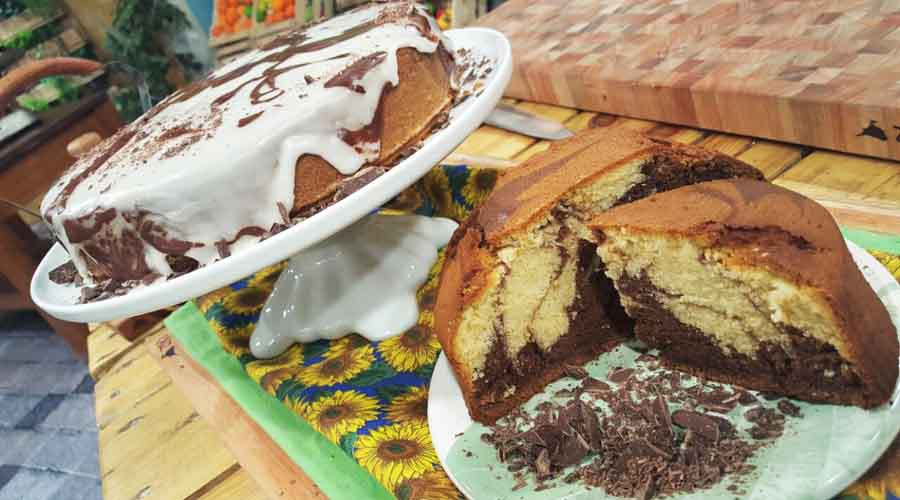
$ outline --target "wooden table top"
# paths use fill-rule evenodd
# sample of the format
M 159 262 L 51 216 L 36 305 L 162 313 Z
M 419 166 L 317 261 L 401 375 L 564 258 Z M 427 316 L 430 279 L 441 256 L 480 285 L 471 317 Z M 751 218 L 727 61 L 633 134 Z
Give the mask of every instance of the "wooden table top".
M 104 498 L 108 500 L 197 498 L 208 499 L 230 498 L 261 499 L 266 496 L 224 446 L 217 434 L 200 418 L 190 402 L 173 384 L 151 352 L 157 340 L 167 332 L 161 323 L 130 343 L 108 324 L 92 325 L 88 345 L 90 370 L 96 381 L 96 412 L 100 443 L 100 465 Z M 814 198 L 831 210 L 840 224 L 885 233 L 900 234 L 900 163 L 870 159 L 760 140 L 540 104 L 507 100 L 510 104 L 560 122 L 575 131 L 591 126 L 633 129 L 680 142 L 697 144 L 735 156 L 759 168 L 774 182 Z M 545 149 L 549 143 L 484 125 L 458 148 L 457 153 L 521 161 Z

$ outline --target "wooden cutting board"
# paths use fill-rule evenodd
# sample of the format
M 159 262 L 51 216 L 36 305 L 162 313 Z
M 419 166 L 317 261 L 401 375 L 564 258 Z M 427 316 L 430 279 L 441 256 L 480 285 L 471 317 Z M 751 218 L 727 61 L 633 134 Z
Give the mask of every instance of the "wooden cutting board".
M 510 37 L 516 66 L 507 93 L 511 97 L 710 129 L 900 160 L 900 0 L 748 0 L 727 2 L 718 0 L 543 0 L 511 0 L 478 21 L 478 25 L 495 28 Z

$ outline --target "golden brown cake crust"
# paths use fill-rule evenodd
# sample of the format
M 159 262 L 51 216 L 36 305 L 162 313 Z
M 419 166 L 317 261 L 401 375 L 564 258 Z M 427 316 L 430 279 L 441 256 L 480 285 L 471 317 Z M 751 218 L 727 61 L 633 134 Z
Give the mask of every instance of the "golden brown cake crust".
M 731 157 L 698 147 L 674 143 L 625 130 L 588 129 L 567 140 L 553 142 L 547 151 L 530 159 L 504 175 L 489 199 L 473 217 L 477 218 L 478 225 L 484 228 L 487 240 L 494 241 L 523 227 L 540 214 L 545 213 L 564 195 L 618 168 L 631 161 L 661 153 L 683 162 L 720 161 L 731 165 L 734 169 L 743 171 L 744 176 L 762 178 L 761 174 L 752 167 Z
M 680 236 L 698 237 L 716 246 L 735 247 L 737 256 L 745 264 L 771 269 L 791 282 L 812 287 L 822 295 L 836 315 L 840 333 L 862 381 L 872 392 L 855 397 L 853 403 L 868 407 L 883 403 L 890 397 L 898 377 L 898 344 L 897 333 L 885 308 L 854 262 L 835 222 L 827 210 L 817 203 L 795 192 L 771 184 L 742 179 L 732 179 L 687 186 L 610 210 L 596 217 L 589 225 L 600 234 L 610 228 L 627 227 L 630 232 L 648 232 Z
M 486 290 L 487 274 L 493 264 L 493 258 L 483 245 L 483 234 L 473 223 L 473 218 L 471 217 L 456 230 L 447 246 L 434 309 L 435 320 L 434 331 L 453 369 L 469 409 L 477 407 L 474 400 L 469 399 L 474 393 L 474 382 L 469 376 L 469 372 L 460 363 L 461 356 L 457 352 L 453 338 L 458 329 L 462 312 L 466 306 L 479 298 Z
M 435 331 L 453 368 L 473 418 L 482 422 L 492 422 L 523 401 L 513 400 L 490 409 L 475 399 L 475 384 L 465 366 L 454 342 L 464 311 L 484 296 L 489 286 L 489 274 L 498 264 L 497 251 L 505 237 L 525 229 L 533 221 L 547 214 L 566 195 L 633 161 L 661 157 L 678 166 L 672 169 L 684 173 L 691 164 L 719 162 L 730 175 L 762 179 L 762 174 L 754 168 L 728 156 L 695 147 L 674 144 L 629 131 L 587 130 L 570 139 L 553 143 L 547 151 L 530 159 L 503 176 L 489 198 L 458 228 L 448 246 L 435 306 Z M 519 386 L 523 394 L 538 392 L 545 384 L 559 377 L 563 371 L 561 366 L 555 371 L 551 368 Z M 596 352 L 587 357 L 572 356 L 570 363 L 579 365 L 597 356 Z M 597 346 L 602 351 L 611 346 Z
M 383 92 L 376 120 L 382 120 L 379 137 L 381 144 L 380 156 L 371 165 L 390 167 L 404 150 L 420 141 L 429 134 L 452 103 L 454 96 L 451 84 L 452 65 L 448 66 L 449 55 L 442 53 L 444 47 L 439 47 L 434 53 L 426 54 L 411 48 L 403 48 L 397 51 L 399 80 L 398 86 L 386 88 Z M 317 155 L 304 155 L 298 159 L 295 170 L 294 204 L 293 211 L 298 212 L 332 194 L 348 178 Z
M 540 373 L 534 373 L 527 379 L 518 381 L 518 392 L 528 397 L 508 398 L 488 404 L 477 399 L 475 383 L 469 376 L 469 371 L 461 362 L 462 358 L 453 339 L 458 330 L 461 314 L 465 307 L 481 298 L 488 286 L 487 275 L 496 263 L 493 253 L 483 245 L 483 232 L 476 226 L 475 217 L 470 217 L 454 234 L 453 239 L 448 243 L 434 310 L 435 318 L 434 330 L 453 369 L 472 418 L 477 421 L 489 424 L 494 422 L 533 395 L 541 391 L 546 385 L 564 375 L 568 366 L 580 366 L 621 343 L 625 339 L 618 336 L 594 343 L 581 350 L 575 351 L 562 363 L 549 366 Z

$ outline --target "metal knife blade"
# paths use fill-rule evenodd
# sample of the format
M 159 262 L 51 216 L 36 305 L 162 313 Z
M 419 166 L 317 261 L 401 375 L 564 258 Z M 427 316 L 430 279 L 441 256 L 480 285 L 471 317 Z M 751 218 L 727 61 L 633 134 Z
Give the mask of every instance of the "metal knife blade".
M 557 140 L 570 137 L 574 134 L 561 124 L 541 117 L 506 104 L 500 103 L 488 116 L 484 123 L 514 132 L 542 139 Z

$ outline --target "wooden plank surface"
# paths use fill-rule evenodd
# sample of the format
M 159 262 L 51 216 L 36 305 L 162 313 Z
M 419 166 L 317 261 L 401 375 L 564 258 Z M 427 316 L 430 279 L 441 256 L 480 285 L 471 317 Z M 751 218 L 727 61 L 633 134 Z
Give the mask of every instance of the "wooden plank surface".
M 210 483 L 205 491 L 202 491 L 200 496 L 196 497 L 205 500 L 265 500 L 271 498 L 264 493 L 246 470 L 237 465 L 232 468 L 230 473 L 226 475 L 218 483 Z
M 167 333 L 162 326 L 130 343 L 106 326 L 98 326 L 88 341 L 92 371 L 99 380 L 97 384 L 97 416 L 101 431 L 101 462 L 105 499 L 128 500 L 135 498 L 264 498 L 265 492 L 296 491 L 289 479 L 297 479 L 286 472 L 267 474 L 251 454 L 236 450 L 241 463 L 254 470 L 252 474 L 240 466 L 222 440 L 233 446 L 243 439 L 239 430 L 228 431 L 237 415 L 224 393 L 215 394 L 215 384 L 188 358 L 181 357 L 177 348 L 173 356 L 163 357 Z M 693 129 L 588 112 L 507 101 L 564 124 L 577 131 L 591 126 L 630 128 L 686 143 L 703 143 L 718 150 L 731 152 L 765 172 L 775 182 L 827 201 L 839 221 L 857 222 L 861 213 L 870 217 L 870 229 L 900 232 L 891 221 L 900 215 L 900 178 L 897 164 L 828 153 L 807 154 L 804 148 Z M 546 142 L 487 127 L 480 128 L 459 149 L 476 156 L 520 160 L 547 146 Z M 270 456 L 279 452 L 256 442 L 257 450 Z M 255 432 L 244 423 L 235 428 Z M 189 461 L 203 462 L 198 467 Z
M 252 420 L 222 388 L 216 380 L 189 356 L 185 354 L 183 348 L 165 331 L 145 343 L 150 355 L 171 378 L 175 384 L 189 399 L 198 413 L 208 422 L 244 468 L 271 498 L 298 499 L 326 499 L 325 495 L 261 428 L 256 422 Z
M 88 368 L 91 375 L 95 380 L 99 380 L 101 377 L 123 353 L 131 347 L 131 342 L 125 339 L 118 334 L 114 328 L 107 324 L 90 325 L 91 334 L 88 337 L 87 342 L 88 354 Z
M 593 0 L 510 0 L 475 23 L 502 31 L 511 41 L 515 66 L 507 94 L 516 98 L 603 112 L 900 160 L 900 96 L 898 55 L 900 51 L 900 3 L 877 0 L 819 0 L 811 7 L 807 0 L 757 0 L 749 2 L 723 2 L 716 0 L 609 0 L 601 3 Z
M 900 234 L 900 163 L 874 160 L 850 155 L 819 151 L 806 156 L 783 174 L 776 178 L 775 183 L 801 193 L 818 201 L 829 210 L 839 223 L 858 228 L 895 234 Z
M 98 372 L 95 392 L 100 448 L 100 465 L 103 495 L 105 499 L 133 500 L 138 499 L 227 498 L 232 491 L 241 494 L 229 498 L 264 498 L 258 487 L 250 481 L 231 454 L 221 443 L 217 433 L 201 418 L 144 346 L 144 342 L 158 337 L 160 329 L 134 344 L 124 343 L 118 334 L 110 335 L 110 329 L 101 326 L 94 329 L 88 345 L 90 358 L 101 355 L 113 360 L 103 369 Z

